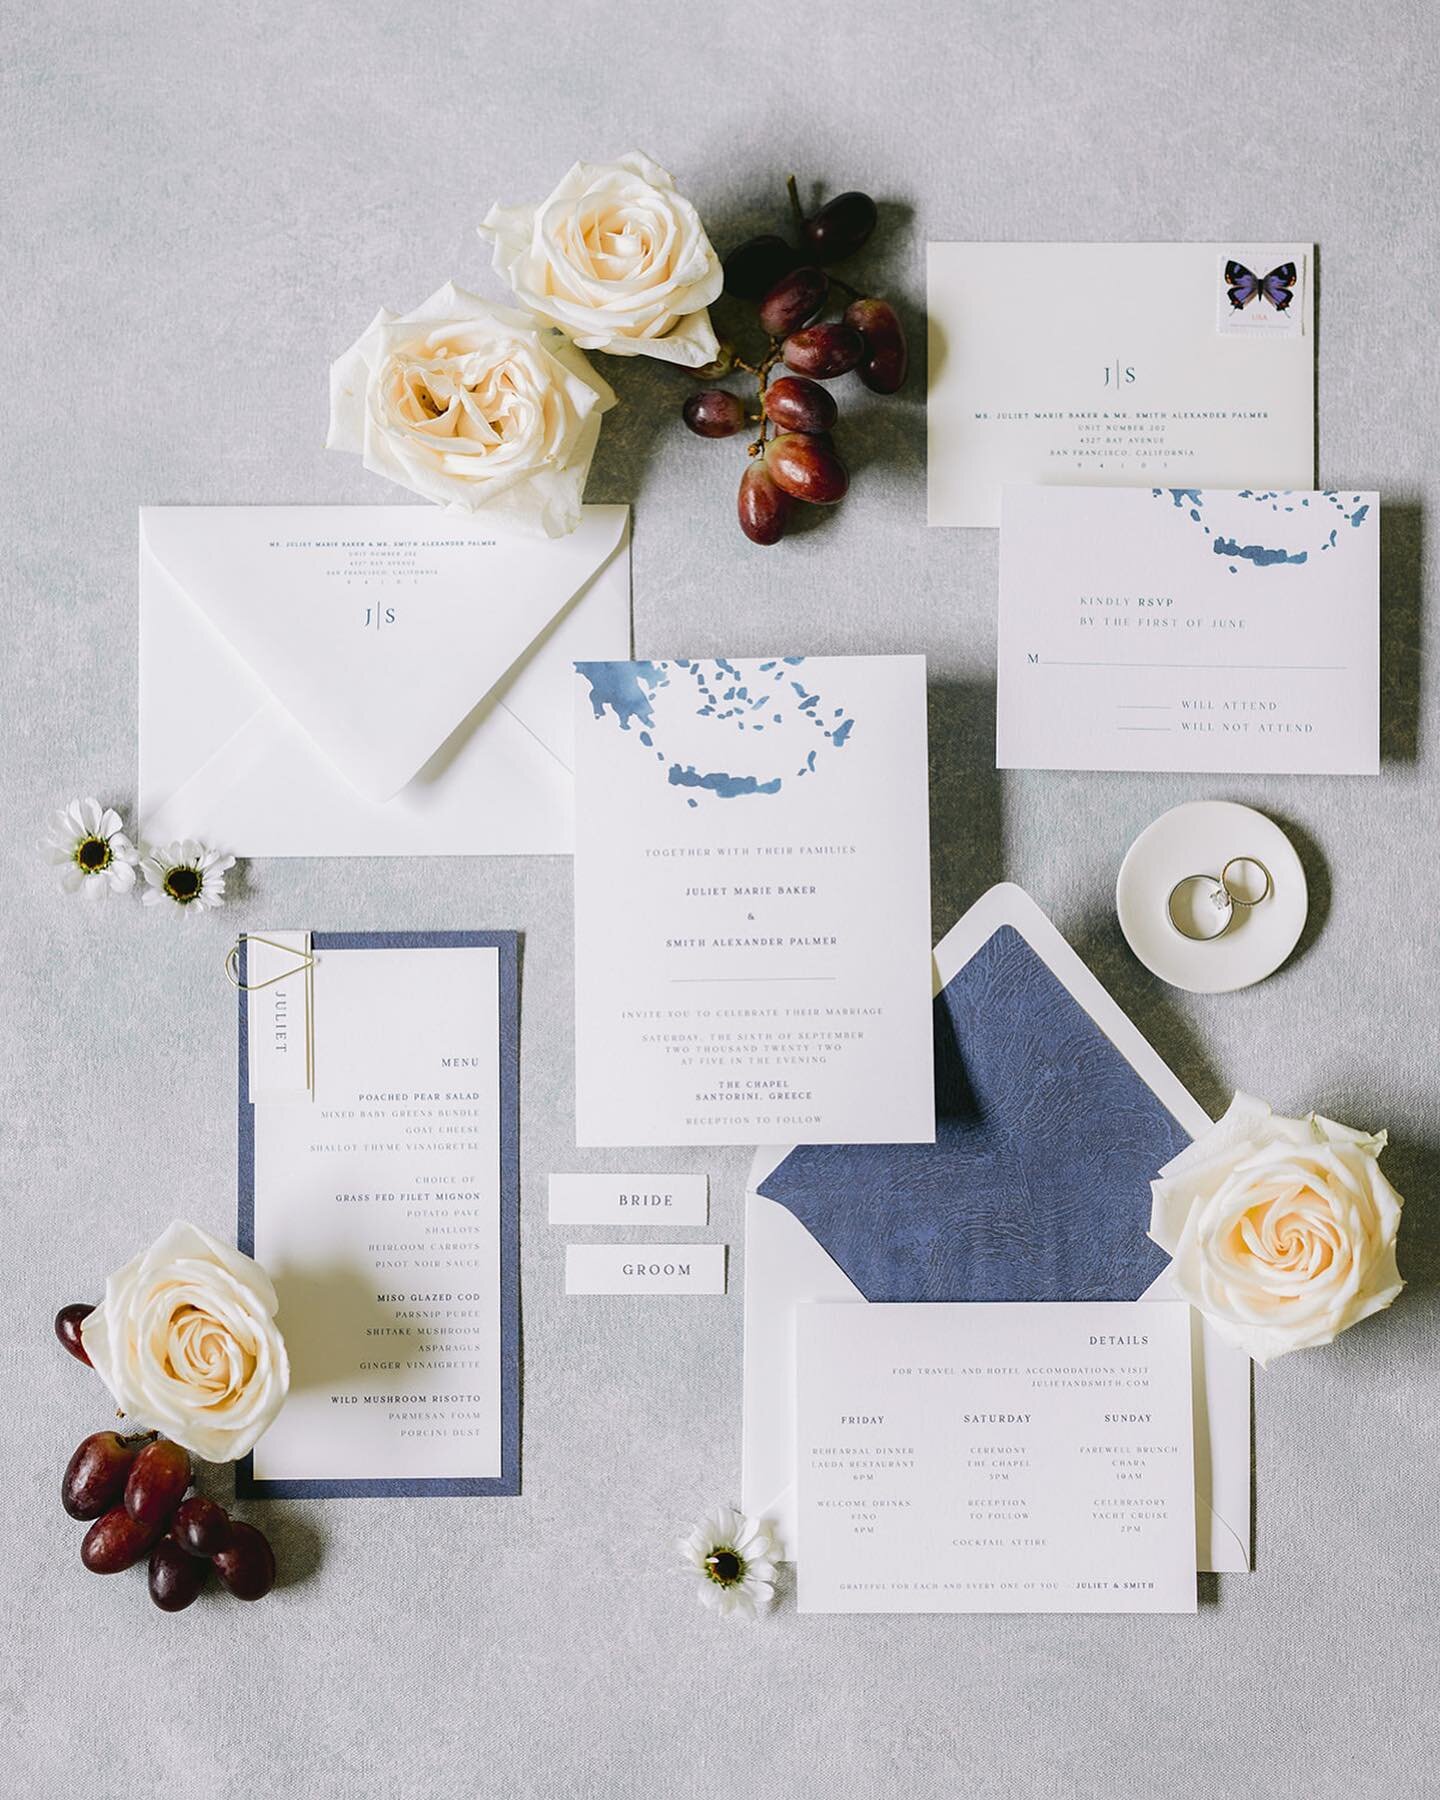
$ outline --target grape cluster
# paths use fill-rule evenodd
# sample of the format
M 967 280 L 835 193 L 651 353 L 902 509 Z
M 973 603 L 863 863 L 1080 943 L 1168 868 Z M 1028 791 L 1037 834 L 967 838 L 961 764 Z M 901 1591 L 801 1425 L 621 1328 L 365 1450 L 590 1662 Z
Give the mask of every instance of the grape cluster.
M 857 190 L 840 194 L 805 218 L 793 175 L 787 184 L 801 248 L 773 233 L 749 238 L 724 258 L 725 289 L 732 297 L 752 303 L 769 346 L 757 362 L 746 361 L 725 345 L 719 361 L 698 374 L 708 381 L 738 369 L 756 378 L 759 411 L 750 412 L 739 394 L 713 385 L 690 395 L 682 409 L 687 426 L 701 437 L 729 437 L 758 424 L 739 489 L 738 513 L 741 530 L 756 544 L 771 545 L 783 538 L 797 503 L 827 505 L 840 501 L 849 487 L 849 474 L 830 436 L 839 412 L 834 395 L 821 384 L 853 371 L 870 391 L 889 395 L 903 386 L 909 362 L 905 333 L 894 308 L 882 298 L 867 296 L 829 271 L 829 265 L 855 254 L 870 240 L 879 218 L 874 200 Z M 837 291 L 848 300 L 839 319 L 827 319 Z
M 185 1609 L 198 1597 L 212 1569 L 228 1592 L 246 1602 L 262 1598 L 275 1584 L 275 1559 L 269 1542 L 256 1527 L 232 1519 L 216 1501 L 191 1491 L 193 1471 L 189 1453 L 180 1445 L 150 1432 L 125 1437 L 111 1430 L 89 1435 L 72 1454 L 61 1485 L 62 1507 L 72 1519 L 90 1523 L 80 1550 L 85 1568 L 100 1575 L 119 1573 L 148 1557 L 149 1594 L 156 1606 L 170 1613 Z M 56 1335 L 71 1354 L 88 1364 L 79 1328 L 92 1308 L 74 1304 L 62 1309 L 55 1319 Z

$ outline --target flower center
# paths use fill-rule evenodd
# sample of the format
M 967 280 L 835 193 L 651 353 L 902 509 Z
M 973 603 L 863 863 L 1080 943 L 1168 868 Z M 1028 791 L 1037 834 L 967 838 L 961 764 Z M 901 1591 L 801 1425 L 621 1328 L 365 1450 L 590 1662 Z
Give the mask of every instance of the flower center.
M 733 1549 L 720 1548 L 712 1551 L 706 1559 L 705 1566 L 708 1577 L 717 1584 L 726 1587 L 734 1585 L 743 1578 L 746 1566 L 743 1560 Z
M 96 837 L 88 837 L 77 845 L 74 852 L 74 860 L 80 867 L 88 872 L 99 872 L 107 868 L 112 860 L 112 854 L 108 840 Z
M 164 890 L 173 900 L 182 905 L 191 902 L 198 896 L 201 886 L 201 877 L 196 869 L 186 866 L 171 869 L 165 877 Z

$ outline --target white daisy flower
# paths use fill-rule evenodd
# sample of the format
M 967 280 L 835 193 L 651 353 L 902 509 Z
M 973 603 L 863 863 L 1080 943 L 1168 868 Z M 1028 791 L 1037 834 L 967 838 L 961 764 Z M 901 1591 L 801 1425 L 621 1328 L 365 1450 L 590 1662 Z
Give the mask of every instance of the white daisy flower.
M 122 817 L 112 808 L 102 808 L 94 797 L 73 800 L 67 808 L 53 815 L 48 836 L 39 844 L 50 862 L 61 867 L 60 884 L 64 892 L 84 891 L 91 900 L 105 899 L 110 892 L 127 893 L 135 886 L 138 853 L 124 831 Z
M 728 1506 L 714 1508 L 687 1537 L 677 1541 L 683 1563 L 696 1577 L 699 1602 L 726 1617 L 742 1615 L 751 1619 L 773 1603 L 775 1566 L 779 1548 L 768 1527 L 758 1520 L 744 1516 Z
M 164 847 L 147 849 L 139 864 L 148 885 L 141 898 L 146 906 L 172 904 L 181 912 L 199 912 L 224 905 L 225 872 L 235 865 L 235 858 L 206 847 L 195 840 L 183 840 Z

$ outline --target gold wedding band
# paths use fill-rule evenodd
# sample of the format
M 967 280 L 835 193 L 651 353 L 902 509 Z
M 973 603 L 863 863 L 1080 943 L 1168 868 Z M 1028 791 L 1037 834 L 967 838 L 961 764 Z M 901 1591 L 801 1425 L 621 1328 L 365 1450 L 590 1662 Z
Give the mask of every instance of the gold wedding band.
M 1221 872 L 1220 881 L 1221 886 L 1233 905 L 1250 909 L 1264 902 L 1274 892 L 1274 882 L 1269 870 L 1259 859 L 1249 856 L 1237 856 L 1227 862 Z M 1244 883 L 1244 891 L 1238 891 L 1236 884 L 1232 884 L 1231 870 L 1248 870 L 1258 871 L 1264 882 L 1256 894 L 1254 882 Z

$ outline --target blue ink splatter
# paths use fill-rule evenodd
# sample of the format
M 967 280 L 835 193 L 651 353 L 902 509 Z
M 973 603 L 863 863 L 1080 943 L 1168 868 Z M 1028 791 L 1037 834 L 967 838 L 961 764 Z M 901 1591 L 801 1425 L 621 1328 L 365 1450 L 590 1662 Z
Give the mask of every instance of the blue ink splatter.
M 1281 547 L 1269 547 L 1256 544 L 1242 546 L 1235 540 L 1221 537 L 1214 540 L 1213 549 L 1215 554 L 1249 561 L 1257 567 L 1267 567 L 1278 563 L 1303 564 L 1308 560 L 1308 553 L 1304 551 L 1292 553 Z
M 773 794 L 780 791 L 782 783 L 778 776 L 763 782 L 751 775 L 739 776 L 717 771 L 699 775 L 693 766 L 685 768 L 673 763 L 668 771 L 669 785 L 704 789 L 726 799 L 753 794 Z
M 622 730 L 629 731 L 631 718 L 636 718 L 645 726 L 653 726 L 652 702 L 655 691 L 669 682 L 664 665 L 651 662 L 577 662 L 576 669 L 588 681 L 594 718 L 601 719 L 607 709 L 612 711 Z
M 846 744 L 855 725 L 842 706 L 826 707 L 821 695 L 790 674 L 804 665 L 805 657 L 787 657 L 750 665 L 751 674 L 723 658 L 706 665 L 694 659 L 677 659 L 673 662 L 577 663 L 576 667 L 589 683 L 592 712 L 597 721 L 610 712 L 621 729 L 630 732 L 632 719 L 642 727 L 635 735 L 660 763 L 668 765 L 667 780 L 671 786 L 696 790 L 724 799 L 781 792 L 782 776 L 768 773 L 742 774 L 718 766 L 699 773 L 694 763 L 680 761 L 656 741 L 655 702 L 660 689 L 675 686 L 674 674 L 688 677 L 694 686 L 694 717 L 741 732 L 764 733 L 767 724 L 754 716 L 763 710 L 770 725 L 784 725 L 786 702 L 775 688 L 781 683 L 796 696 L 788 705 L 792 720 L 807 719 L 833 748 Z M 811 750 L 797 775 L 816 771 L 817 751 Z M 756 673 L 771 677 L 756 691 Z
M 1312 496 L 1277 490 L 1260 491 L 1245 489 L 1232 496 L 1209 496 L 1202 490 L 1155 487 L 1151 491 L 1153 498 L 1163 499 L 1168 495 L 1173 509 L 1183 510 L 1213 541 L 1210 549 L 1218 556 L 1239 559 L 1229 564 L 1230 573 L 1238 573 L 1241 561 L 1256 568 L 1307 563 L 1309 550 L 1295 550 L 1269 542 L 1241 543 L 1238 538 L 1216 535 L 1202 517 L 1208 498 L 1238 498 L 1277 516 L 1294 514 L 1298 508 L 1310 509 Z M 1327 505 L 1339 513 L 1344 521 L 1354 527 L 1361 525 L 1370 509 L 1357 493 L 1346 502 L 1337 491 L 1326 490 L 1313 497 L 1317 506 Z M 1336 547 L 1338 531 L 1331 529 L 1327 540 L 1311 547 L 1322 550 Z

